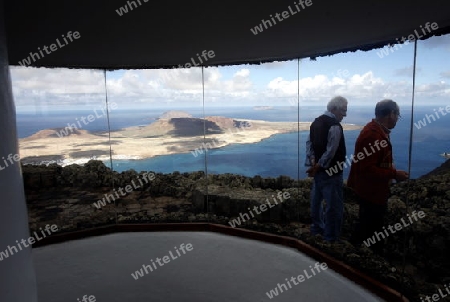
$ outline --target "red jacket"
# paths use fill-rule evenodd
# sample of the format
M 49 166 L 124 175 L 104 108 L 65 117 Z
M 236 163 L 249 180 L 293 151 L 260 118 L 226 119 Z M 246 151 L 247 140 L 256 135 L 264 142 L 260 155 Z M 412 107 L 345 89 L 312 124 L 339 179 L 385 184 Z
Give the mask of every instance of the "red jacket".
M 375 120 L 371 120 L 362 130 L 355 144 L 354 158 L 352 162 L 348 179 L 347 186 L 353 189 L 358 196 L 367 201 L 378 204 L 386 204 L 390 194 L 390 181 L 396 177 L 396 170 L 393 165 L 392 146 L 389 140 L 389 136 Z

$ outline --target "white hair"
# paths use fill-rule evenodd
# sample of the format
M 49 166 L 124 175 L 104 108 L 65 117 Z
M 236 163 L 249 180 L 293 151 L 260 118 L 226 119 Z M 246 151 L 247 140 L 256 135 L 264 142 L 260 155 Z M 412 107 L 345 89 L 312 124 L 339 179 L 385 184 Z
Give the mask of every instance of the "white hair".
M 331 112 L 332 111 L 338 109 L 343 109 L 348 103 L 347 99 L 341 96 L 336 96 L 329 101 L 327 105 L 327 110 Z

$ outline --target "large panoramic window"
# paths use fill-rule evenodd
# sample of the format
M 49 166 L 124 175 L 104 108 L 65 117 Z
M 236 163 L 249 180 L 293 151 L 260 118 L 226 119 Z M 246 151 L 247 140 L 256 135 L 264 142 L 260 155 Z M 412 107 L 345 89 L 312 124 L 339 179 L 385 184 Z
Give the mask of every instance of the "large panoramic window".
M 439 167 L 450 158 L 450 35 L 417 42 L 416 62 L 413 43 L 378 49 L 337 54 L 332 56 L 252 65 L 116 71 L 12 67 L 11 72 L 16 109 L 20 156 L 30 216 L 30 228 L 35 231 L 44 224 L 57 224 L 64 232 L 120 223 L 190 222 L 211 222 L 292 236 L 303 240 L 364 271 L 370 271 L 380 280 L 400 290 L 399 282 L 410 296 L 418 296 L 413 283 L 420 276 L 423 293 L 432 293 L 430 288 L 442 286 L 448 262 L 440 251 L 448 238 L 445 218 L 448 183 L 435 177 L 430 188 L 422 177 L 433 171 L 439 174 Z M 309 233 L 312 179 L 306 174 L 305 157 L 310 123 L 326 111 L 327 102 L 335 96 L 344 96 L 348 101 L 347 114 L 342 121 L 348 162 L 342 166 L 345 184 L 348 177 L 356 140 L 362 128 L 373 119 L 376 103 L 384 99 L 393 99 L 400 106 L 400 117 L 390 134 L 395 168 L 409 172 L 411 180 L 392 184 L 387 217 L 389 221 L 382 238 L 387 242 L 383 265 L 376 273 L 370 270 L 379 263 L 367 263 L 354 259 L 366 259 L 366 249 L 354 249 L 348 259 L 348 246 L 341 250 L 325 245 Z M 348 241 L 358 220 L 358 204 L 352 191 L 346 188 L 342 237 Z M 411 226 L 403 232 L 394 232 L 399 226 Z M 417 216 L 418 210 L 427 215 Z

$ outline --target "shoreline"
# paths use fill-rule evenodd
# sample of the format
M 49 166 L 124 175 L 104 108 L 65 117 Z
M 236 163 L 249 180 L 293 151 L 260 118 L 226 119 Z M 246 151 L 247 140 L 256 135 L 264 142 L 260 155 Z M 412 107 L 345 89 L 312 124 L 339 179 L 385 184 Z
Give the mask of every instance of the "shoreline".
M 184 124 L 178 125 L 170 120 L 160 120 L 143 127 L 132 126 L 116 131 L 112 131 L 110 136 L 103 132 L 92 133 L 87 130 L 58 128 L 41 130 L 30 136 L 19 140 L 20 159 L 25 159 L 24 163 L 31 162 L 45 163 L 55 161 L 63 166 L 74 164 L 83 164 L 92 159 L 96 159 L 104 161 L 110 160 L 110 152 L 113 160 L 144 160 L 158 156 L 180 154 L 202 151 L 206 149 L 217 149 L 232 145 L 259 143 L 278 134 L 309 131 L 310 122 L 272 122 L 260 120 L 240 119 L 217 117 L 209 117 L 205 119 L 210 123 L 206 129 L 207 135 L 200 134 L 203 130 L 203 121 L 198 119 L 186 119 Z M 344 131 L 363 129 L 362 126 L 351 124 L 342 124 Z M 66 135 L 61 135 L 61 129 L 65 130 Z M 237 121 L 240 126 L 235 126 Z

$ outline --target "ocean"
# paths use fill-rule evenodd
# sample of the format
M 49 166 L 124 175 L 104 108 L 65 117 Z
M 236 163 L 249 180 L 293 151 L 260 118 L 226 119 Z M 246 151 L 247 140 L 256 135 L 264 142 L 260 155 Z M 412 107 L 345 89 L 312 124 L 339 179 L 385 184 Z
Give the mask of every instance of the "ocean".
M 305 147 L 308 131 L 274 135 L 258 143 L 248 144 L 233 144 L 222 148 L 208 150 L 206 158 L 203 154 L 196 157 L 190 153 L 164 155 L 142 160 L 113 160 L 113 170 L 120 172 L 131 169 L 138 171 L 151 171 L 164 173 L 197 171 L 206 169 L 209 174 L 233 173 L 248 176 L 276 177 L 286 175 L 296 179 L 306 178 L 305 155 Z M 436 112 L 437 107 L 416 107 L 414 111 L 413 132 L 411 166 L 411 178 L 418 178 L 442 164 L 446 159 L 439 154 L 450 151 L 450 114 L 444 115 Z M 274 121 L 298 121 L 298 113 L 302 122 L 310 122 L 325 111 L 323 107 L 301 107 L 299 113 L 296 107 L 274 107 L 268 110 L 256 110 L 251 107 L 237 107 L 215 108 L 205 108 L 205 116 L 222 116 L 243 119 Z M 80 110 L 59 112 L 54 111 L 26 113 L 17 112 L 17 129 L 19 138 L 24 138 L 46 128 L 66 127 L 68 123 L 75 123 L 83 116 L 93 115 L 93 111 Z M 410 126 L 411 111 L 407 109 L 401 109 L 402 117 L 390 135 L 394 151 L 394 159 L 397 169 L 408 170 Z M 146 110 L 111 111 L 109 128 L 113 131 L 126 127 L 148 125 L 169 109 L 155 108 Z M 374 115 L 372 107 L 349 107 L 343 123 L 365 125 Z M 101 116 L 82 128 L 93 132 L 108 131 L 107 116 Z M 347 155 L 353 154 L 354 146 L 359 130 L 345 132 Z M 203 108 L 184 108 L 180 110 L 190 113 L 194 117 L 203 117 Z M 349 167 L 344 172 L 344 178 L 348 177 Z M 422 125 L 418 125 L 418 120 L 423 120 Z M 105 161 L 106 166 L 110 166 L 110 161 Z M 429 119 L 424 119 L 427 113 Z

